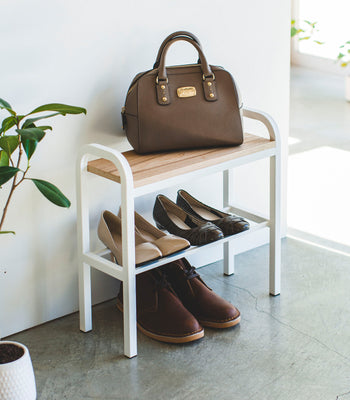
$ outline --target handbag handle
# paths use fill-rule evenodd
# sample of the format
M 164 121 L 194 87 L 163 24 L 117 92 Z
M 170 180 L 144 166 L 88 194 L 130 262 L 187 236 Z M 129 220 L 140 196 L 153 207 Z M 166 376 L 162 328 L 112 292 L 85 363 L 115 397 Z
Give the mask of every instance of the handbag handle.
M 156 86 L 158 103 L 162 105 L 167 105 L 171 103 L 170 98 L 170 93 L 168 85 L 168 79 L 165 65 L 165 61 L 167 52 L 171 45 L 177 41 L 183 40 L 193 45 L 196 49 L 198 53 L 200 62 L 199 66 L 200 66 L 202 72 L 204 96 L 207 101 L 217 101 L 217 96 L 215 80 L 215 76 L 212 71 L 208 63 L 200 45 L 199 45 L 193 40 L 188 37 L 181 37 L 183 36 L 174 38 L 165 45 L 161 56 L 156 78 Z
M 187 42 L 193 45 L 197 49 L 199 57 L 201 67 L 204 77 L 203 79 L 212 76 L 213 78 L 213 74 L 204 54 L 200 46 L 195 42 L 191 39 L 186 37 L 178 37 L 169 42 L 166 44 L 163 51 L 161 55 L 160 62 L 158 69 L 158 81 L 167 81 L 167 76 L 165 64 L 165 60 L 167 52 L 171 45 L 176 42 L 182 40 Z
M 160 59 L 163 52 L 164 48 L 168 42 L 169 42 L 176 38 L 181 37 L 187 37 L 191 39 L 195 42 L 201 47 L 201 44 L 198 38 L 193 34 L 187 31 L 177 31 L 167 36 L 162 43 L 158 51 L 157 57 L 155 62 L 153 66 L 153 70 L 159 67 Z M 200 60 L 198 60 L 198 63 L 200 63 Z

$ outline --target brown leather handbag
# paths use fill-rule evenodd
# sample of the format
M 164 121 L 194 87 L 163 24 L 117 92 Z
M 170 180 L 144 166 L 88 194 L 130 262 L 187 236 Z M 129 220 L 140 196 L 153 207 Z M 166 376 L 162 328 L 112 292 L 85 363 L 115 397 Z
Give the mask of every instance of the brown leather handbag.
M 123 127 L 126 131 L 127 138 L 137 153 L 143 153 L 187 149 L 240 145 L 243 141 L 242 117 L 241 113 L 242 105 L 237 87 L 231 74 L 221 67 L 217 66 L 210 66 L 207 61 L 198 38 L 189 32 L 179 31 L 168 36 L 161 45 L 153 69 L 136 75 L 130 86 L 126 97 L 125 106 L 122 110 Z M 186 41 L 194 46 L 198 52 L 199 59 L 197 64 L 183 65 L 165 67 L 165 60 L 168 49 L 174 43 L 179 40 Z

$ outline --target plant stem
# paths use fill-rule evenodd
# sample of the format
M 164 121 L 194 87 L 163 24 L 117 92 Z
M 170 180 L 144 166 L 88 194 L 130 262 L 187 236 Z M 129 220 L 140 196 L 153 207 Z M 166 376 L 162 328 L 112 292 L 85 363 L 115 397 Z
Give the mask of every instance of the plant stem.
M 18 172 L 16 174 L 13 178 L 13 180 L 10 192 L 4 207 L 2 217 L 0 223 L 0 231 L 1 231 L 7 212 L 8 207 L 13 194 L 16 188 L 23 180 L 25 175 L 28 170 L 28 167 L 25 172 L 24 172 L 21 180 L 16 184 Z M 19 168 L 22 155 L 23 151 L 22 149 L 22 145 L 19 138 L 19 153 L 17 163 L 17 168 Z M 17 125 L 18 129 L 19 127 L 19 122 Z
M 25 178 L 26 180 L 25 176 L 27 173 L 30 167 L 29 166 L 28 164 L 27 168 L 23 173 L 22 178 L 18 181 L 19 182 L 15 184 L 15 188 L 16 188 L 22 183 Z
M 3 225 L 7 212 L 8 207 L 13 194 L 16 187 L 16 181 L 17 173 L 13 179 L 13 181 L 12 186 L 7 200 L 3 210 L 3 214 L 0 223 L 0 232 L 1 230 Z

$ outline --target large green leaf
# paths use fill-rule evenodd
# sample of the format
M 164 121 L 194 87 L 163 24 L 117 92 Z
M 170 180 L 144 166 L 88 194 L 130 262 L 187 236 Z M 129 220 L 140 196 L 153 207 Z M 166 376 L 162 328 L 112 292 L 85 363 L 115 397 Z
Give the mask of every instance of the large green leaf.
M 5 109 L 13 115 L 16 115 L 15 111 L 13 111 L 11 105 L 7 102 L 4 100 L 0 98 L 0 109 Z
M 57 112 L 45 116 L 33 118 L 30 118 L 25 121 L 22 126 L 22 129 L 25 128 L 35 127 L 34 123 L 39 120 L 40 120 L 52 117 L 58 115 L 62 115 L 62 113 L 58 112 Z
M 28 160 L 30 160 L 37 146 L 37 143 L 40 142 L 45 135 L 44 131 L 38 128 L 28 128 L 24 129 L 16 129 L 16 131 L 20 134 L 23 147 L 26 153 Z
M 19 143 L 19 139 L 17 135 L 15 136 L 11 135 L 13 136 L 4 136 L 0 137 L 0 146 L 7 154 L 10 157 L 14 150 L 18 147 Z
M 47 130 L 51 130 L 52 132 L 52 127 L 50 126 L 38 126 L 37 128 L 44 131 Z
M 0 98 L 0 108 L 12 109 L 11 105 L 7 102 L 4 100 Z
M 50 103 L 52 104 L 47 104 L 39 107 L 35 109 L 28 114 L 29 115 L 40 112 L 47 111 L 53 111 L 61 113 L 62 115 L 71 114 L 78 114 L 82 113 L 86 114 L 86 110 L 85 108 L 77 107 L 69 105 L 57 103 Z
M 9 180 L 19 171 L 21 171 L 17 168 L 8 166 L 0 166 L 0 186 L 1 186 Z
M 6 152 L 1 150 L 0 153 L 0 166 L 8 166 L 9 164 L 9 157 Z
M 45 135 L 45 133 L 42 129 L 38 128 L 27 128 L 23 129 L 16 129 L 16 133 L 17 131 L 20 135 L 23 143 L 23 140 L 35 140 L 38 142 L 40 142 Z
M 71 204 L 70 202 L 57 187 L 50 183 L 46 181 L 37 179 L 31 179 L 34 183 L 38 189 L 46 198 L 57 206 L 69 208 Z
M 22 144 L 24 149 L 27 156 L 28 161 L 30 160 L 36 149 L 38 142 L 35 140 L 22 140 Z
M 15 117 L 13 116 L 9 116 L 2 121 L 2 125 L 0 129 L 0 134 L 5 132 L 15 125 L 16 123 L 17 122 Z

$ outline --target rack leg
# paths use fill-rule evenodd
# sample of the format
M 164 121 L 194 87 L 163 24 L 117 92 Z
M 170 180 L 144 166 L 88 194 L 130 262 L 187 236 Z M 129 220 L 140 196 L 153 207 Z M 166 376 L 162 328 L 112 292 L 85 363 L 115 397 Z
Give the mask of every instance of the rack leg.
M 128 279 L 123 282 L 123 302 L 124 336 L 124 353 L 126 357 L 131 358 L 137 355 L 137 345 L 136 308 L 136 283 L 135 274 Z
M 87 332 L 92 330 L 92 323 L 91 300 L 91 267 L 85 263 L 82 263 L 79 267 L 79 300 L 80 322 L 80 331 Z
M 87 156 L 83 155 L 77 162 L 77 180 L 77 227 L 78 239 L 77 243 L 78 247 L 78 268 L 79 290 L 79 304 L 80 330 L 87 332 L 92 330 L 91 290 L 91 266 L 83 262 L 83 254 L 90 251 L 89 220 L 88 190 L 87 183 L 87 173 L 86 169 L 87 161 Z
M 234 249 L 233 244 L 230 240 L 229 242 L 224 243 L 224 274 L 228 276 L 234 274 Z
M 224 243 L 224 275 L 230 275 L 234 274 L 234 249 L 233 242 L 229 241 Z M 230 181 L 232 177 L 232 170 L 224 170 L 223 173 L 223 206 L 226 207 L 231 205 L 231 200 L 232 194 L 230 188 Z
M 131 358 L 137 355 L 137 329 L 136 296 L 136 282 L 135 259 L 135 236 L 134 213 L 133 182 L 132 176 L 128 179 L 122 179 L 121 205 L 122 225 L 122 245 L 124 277 L 123 278 L 123 308 L 124 330 L 124 353 L 126 357 Z
M 281 175 L 280 155 L 278 153 L 270 159 L 270 243 L 269 276 L 269 288 L 271 296 L 280 294 L 281 268 L 281 235 L 280 228 L 281 220 L 280 211 Z

